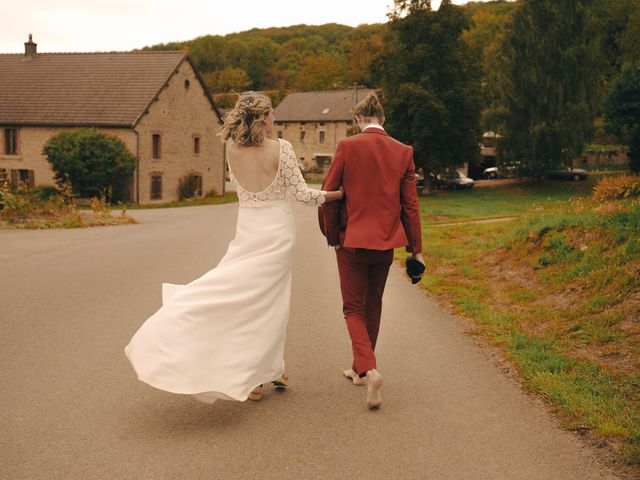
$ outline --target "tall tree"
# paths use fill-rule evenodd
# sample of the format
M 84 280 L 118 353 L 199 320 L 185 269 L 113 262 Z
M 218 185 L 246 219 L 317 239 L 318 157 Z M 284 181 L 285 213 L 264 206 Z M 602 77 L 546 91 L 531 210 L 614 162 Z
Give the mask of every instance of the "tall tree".
M 630 155 L 630 166 L 632 171 L 640 174 L 640 68 L 636 69 L 632 64 L 627 64 L 620 75 L 612 84 L 605 98 L 603 107 L 605 114 L 607 130 L 611 131 L 625 138 L 629 138 Z
M 428 0 L 396 1 L 394 10 L 391 14 L 380 64 L 382 85 L 384 90 L 388 128 L 393 135 L 414 147 L 414 158 L 418 167 L 424 167 L 425 172 L 437 173 L 456 168 L 479 157 L 480 75 L 478 59 L 461 36 L 470 23 L 461 8 L 452 4 L 450 0 L 443 0 L 439 10 L 433 11 Z
M 600 79 L 597 44 L 589 21 L 588 0 L 524 0 L 513 16 L 501 49 L 502 100 L 506 109 L 504 137 L 499 145 L 501 157 L 512 162 L 518 162 L 526 174 L 536 179 L 542 179 L 547 171 L 563 163 L 569 163 L 581 153 L 584 144 L 591 132 Z

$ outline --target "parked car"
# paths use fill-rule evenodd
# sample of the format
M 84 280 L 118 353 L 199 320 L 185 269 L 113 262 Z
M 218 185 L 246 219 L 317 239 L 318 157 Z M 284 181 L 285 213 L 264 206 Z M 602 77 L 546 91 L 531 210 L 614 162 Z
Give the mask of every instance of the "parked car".
M 474 184 L 474 180 L 468 177 L 460 172 L 459 171 L 443 174 L 437 174 L 437 180 L 438 186 L 442 188 L 451 188 L 455 189 L 462 188 L 472 188 Z
M 584 170 L 580 169 L 576 169 L 563 165 L 562 165 L 556 169 L 551 170 L 547 172 L 547 178 L 551 179 L 566 180 L 572 180 L 576 181 L 581 180 L 586 180 L 588 176 L 588 172 Z
M 495 166 L 484 169 L 482 173 L 484 177 L 488 179 L 505 178 L 510 178 L 514 177 L 518 175 L 519 164 L 518 162 L 508 165 L 502 165 L 499 167 Z
M 491 167 L 484 169 L 482 173 L 485 178 L 490 179 L 494 179 L 498 178 L 499 174 L 499 171 L 497 167 Z

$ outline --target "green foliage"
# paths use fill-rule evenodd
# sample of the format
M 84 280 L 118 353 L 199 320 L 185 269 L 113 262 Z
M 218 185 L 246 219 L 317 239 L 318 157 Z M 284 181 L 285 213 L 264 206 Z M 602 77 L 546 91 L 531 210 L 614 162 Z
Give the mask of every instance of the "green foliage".
M 445 0 L 437 11 L 432 11 L 428 1 L 396 2 L 396 13 L 389 24 L 381 60 L 381 80 L 384 90 L 389 131 L 398 139 L 413 146 L 417 166 L 423 166 L 430 172 L 440 172 L 457 167 L 478 157 L 480 101 L 478 60 L 468 45 L 463 41 L 462 36 L 469 23 L 462 9 Z
M 229 67 L 222 70 L 206 73 L 202 75 L 208 88 L 212 91 L 220 92 L 243 91 L 247 89 L 252 83 L 252 82 L 246 71 L 240 68 Z
M 64 131 L 51 137 L 44 146 L 43 152 L 47 157 L 55 173 L 58 184 L 62 185 L 66 179 L 70 180 L 77 196 L 88 198 L 98 196 L 106 189 L 110 189 L 113 193 L 113 200 L 122 200 L 127 195 L 132 173 L 135 167 L 135 158 L 127 149 L 123 142 L 116 137 L 104 135 L 95 129 L 82 129 Z
M 629 166 L 631 171 L 637 174 L 640 174 L 640 120 L 633 128 L 631 132 L 629 146 Z
M 178 192 L 180 200 L 185 199 L 202 196 L 202 176 L 195 172 L 191 171 L 184 175 L 179 179 Z
M 20 188 L 16 189 L 12 192 L 2 190 L 2 210 L 0 210 L 0 217 L 5 223 L 13 224 L 26 223 L 31 217 L 46 217 L 75 212 L 74 207 L 66 204 L 63 198 L 58 191 L 54 191 L 47 188 Z
M 618 133 L 632 129 L 634 125 L 640 123 L 640 73 L 631 64 L 627 64 L 620 74 L 613 82 L 604 99 L 603 107 L 606 118 L 606 123 L 605 127 L 609 130 Z
M 608 79 L 617 75 L 625 63 L 640 63 L 640 3 L 636 0 L 592 0 L 593 5 L 591 11 L 596 20 L 598 26 L 597 33 L 599 47 L 606 62 L 605 75 Z
M 500 51 L 501 98 L 506 110 L 504 121 L 504 138 L 499 144 L 499 151 L 504 159 L 520 163 L 527 174 L 537 179 L 544 178 L 546 171 L 562 163 L 568 163 L 582 152 L 583 145 L 591 133 L 599 82 L 597 45 L 593 37 L 586 0 L 525 0 L 514 13 Z

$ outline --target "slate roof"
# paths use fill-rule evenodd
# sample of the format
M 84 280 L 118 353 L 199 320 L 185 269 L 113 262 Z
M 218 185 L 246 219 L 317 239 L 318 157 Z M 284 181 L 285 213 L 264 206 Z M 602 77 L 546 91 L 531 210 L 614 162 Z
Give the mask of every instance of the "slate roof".
M 375 90 L 365 89 L 347 89 L 339 90 L 289 93 L 275 109 L 275 117 L 277 122 L 316 121 L 349 121 L 353 119 L 353 108 L 357 102 L 361 101 L 370 92 L 375 92 Z
M 175 51 L 136 51 L 132 52 L 90 53 L 39 53 L 31 58 L 21 54 L 0 54 L 0 124 L 23 125 L 78 126 L 134 126 L 183 61 L 191 61 L 185 52 Z M 220 115 L 211 96 L 207 93 L 213 109 Z

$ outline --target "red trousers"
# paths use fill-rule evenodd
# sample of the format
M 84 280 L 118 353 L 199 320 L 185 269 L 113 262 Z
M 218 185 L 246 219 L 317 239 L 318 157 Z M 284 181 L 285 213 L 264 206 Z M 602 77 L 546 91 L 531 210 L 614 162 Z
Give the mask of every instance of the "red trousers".
M 380 250 L 356 249 L 341 247 L 336 251 L 343 305 L 343 312 L 352 344 L 353 358 L 352 368 L 356 373 L 361 374 L 376 368 L 376 358 L 374 353 L 379 331 L 383 294 L 390 266 L 393 260 L 393 250 Z

